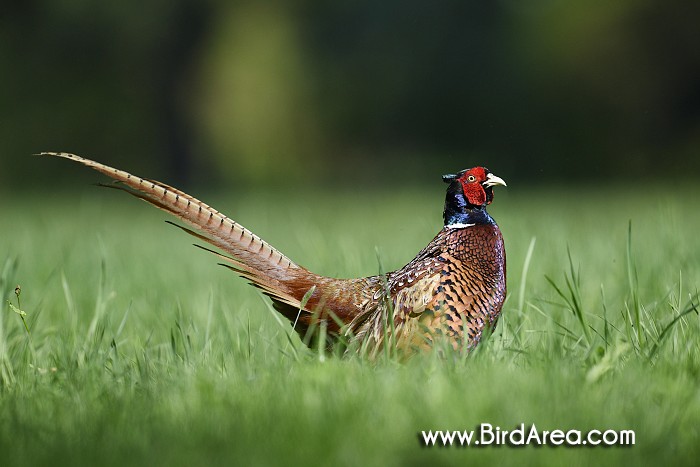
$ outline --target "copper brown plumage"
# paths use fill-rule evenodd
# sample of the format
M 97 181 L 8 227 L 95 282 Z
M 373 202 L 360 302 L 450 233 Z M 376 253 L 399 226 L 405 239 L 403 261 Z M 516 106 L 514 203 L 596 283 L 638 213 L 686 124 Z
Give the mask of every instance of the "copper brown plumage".
M 226 265 L 270 297 L 276 309 L 293 323 L 296 331 L 306 337 L 321 325 L 333 336 L 357 343 L 374 354 L 388 344 L 407 352 L 431 347 L 437 339 L 445 339 L 455 348 L 473 348 L 480 340 L 484 329 L 495 327 L 506 293 L 505 251 L 501 231 L 485 209 L 493 198 L 492 186 L 506 184 L 486 169 L 478 167 L 442 177 L 448 186 L 443 215 L 445 227 L 407 266 L 387 274 L 355 279 L 338 279 L 317 275 L 300 266 L 244 227 L 188 194 L 160 182 L 141 178 L 103 164 L 68 153 L 41 153 L 75 161 L 92 168 L 114 179 L 116 183 L 107 186 L 119 188 L 176 216 L 194 229 L 178 227 L 222 250 L 225 254 L 209 250 L 226 260 Z

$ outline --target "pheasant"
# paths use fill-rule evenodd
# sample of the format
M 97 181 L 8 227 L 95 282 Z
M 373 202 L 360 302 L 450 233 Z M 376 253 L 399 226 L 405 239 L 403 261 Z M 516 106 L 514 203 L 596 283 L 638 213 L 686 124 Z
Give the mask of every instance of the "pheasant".
M 78 162 L 112 178 L 115 183 L 104 186 L 119 188 L 177 217 L 194 229 L 174 224 L 194 236 L 215 246 L 227 255 L 202 247 L 224 259 L 227 266 L 271 298 L 275 309 L 293 323 L 294 329 L 310 344 L 310 338 L 325 327 L 331 342 L 354 343 L 356 349 L 367 349 L 374 355 L 387 345 L 408 353 L 433 347 L 438 339 L 443 339 L 455 349 L 473 349 L 479 342 L 485 329 L 494 329 L 506 295 L 506 267 L 504 243 L 500 230 L 485 208 L 493 199 L 493 186 L 507 184 L 484 167 L 476 167 L 441 177 L 448 185 L 443 214 L 444 226 L 432 241 L 405 266 L 388 274 L 349 279 L 339 279 L 317 275 L 300 266 L 249 230 L 223 214 L 186 193 L 158 181 L 141 178 L 103 164 L 68 153 L 40 153 Z

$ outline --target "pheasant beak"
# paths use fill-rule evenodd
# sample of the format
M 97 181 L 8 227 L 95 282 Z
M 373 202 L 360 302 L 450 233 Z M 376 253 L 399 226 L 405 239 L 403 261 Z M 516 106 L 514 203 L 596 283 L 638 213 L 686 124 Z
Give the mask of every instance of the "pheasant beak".
M 490 173 L 489 173 L 486 178 L 486 179 L 482 184 L 487 187 L 491 187 L 497 185 L 503 186 L 507 186 L 506 182 L 502 179 Z

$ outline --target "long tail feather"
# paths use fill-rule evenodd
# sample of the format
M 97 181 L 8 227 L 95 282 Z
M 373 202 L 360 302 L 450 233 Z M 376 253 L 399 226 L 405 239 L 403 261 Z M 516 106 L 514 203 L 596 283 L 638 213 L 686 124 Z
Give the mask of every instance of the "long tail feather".
M 115 183 L 104 186 L 125 191 L 179 218 L 198 232 L 178 226 L 192 235 L 213 245 L 232 256 L 218 255 L 232 264 L 231 269 L 252 282 L 275 300 L 294 308 L 299 308 L 304 295 L 319 277 L 299 266 L 286 256 L 246 228 L 199 200 L 177 189 L 158 181 L 141 178 L 121 170 L 69 153 L 44 152 L 39 155 L 65 158 L 87 166 L 113 179 Z

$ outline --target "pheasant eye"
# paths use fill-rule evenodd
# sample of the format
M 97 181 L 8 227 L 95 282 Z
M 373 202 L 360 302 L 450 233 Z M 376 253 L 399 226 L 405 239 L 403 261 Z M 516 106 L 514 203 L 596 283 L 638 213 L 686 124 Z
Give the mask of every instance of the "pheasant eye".
M 467 179 L 469 183 L 470 182 L 474 182 L 476 179 L 477 178 L 473 175 L 469 175 Z

